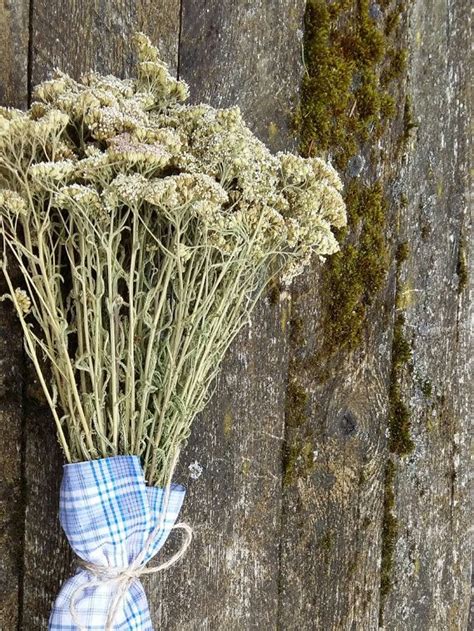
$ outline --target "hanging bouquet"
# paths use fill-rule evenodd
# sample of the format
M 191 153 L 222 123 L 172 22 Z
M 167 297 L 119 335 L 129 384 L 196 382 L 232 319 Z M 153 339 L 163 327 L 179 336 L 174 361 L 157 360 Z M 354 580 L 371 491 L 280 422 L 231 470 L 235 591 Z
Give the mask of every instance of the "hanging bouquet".
M 50 629 L 152 629 L 146 598 L 139 577 L 173 564 L 189 544 L 191 532 L 187 524 L 175 524 L 186 490 L 171 481 L 180 450 L 190 434 L 192 421 L 209 400 L 212 384 L 227 349 L 271 279 L 278 275 L 286 283 L 302 271 L 314 254 L 323 259 L 339 249 L 331 228 L 347 223 L 339 176 L 331 166 L 319 158 L 305 159 L 285 152 L 272 155 L 245 125 L 238 108 L 215 109 L 207 105 L 185 105 L 188 85 L 173 78 L 146 36 L 138 34 L 133 38 L 138 58 L 136 78 L 124 80 L 91 72 L 77 81 L 57 70 L 53 79 L 37 86 L 30 110 L 0 109 L 0 217 L 3 245 L 1 263 L 9 294 L 23 327 L 26 350 L 35 367 L 55 421 L 58 437 L 67 461 L 61 488 L 60 519 L 67 536 L 80 561 L 79 571 L 63 585 L 50 617 Z M 172 528 L 182 528 L 186 537 L 180 552 L 160 566 L 146 565 L 163 546 Z

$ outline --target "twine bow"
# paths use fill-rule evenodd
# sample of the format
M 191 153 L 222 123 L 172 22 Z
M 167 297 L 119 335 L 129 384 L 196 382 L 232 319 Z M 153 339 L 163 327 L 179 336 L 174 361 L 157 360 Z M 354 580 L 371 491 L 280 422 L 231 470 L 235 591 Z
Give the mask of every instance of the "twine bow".
M 123 599 L 132 581 L 144 575 L 159 572 L 172 566 L 184 555 L 192 540 L 192 530 L 190 526 L 183 522 L 173 525 L 170 530 L 177 529 L 183 530 L 185 534 L 181 547 L 171 558 L 159 565 L 148 567 L 144 559 L 151 544 L 162 528 L 162 519 L 150 534 L 141 552 L 128 567 L 122 568 L 102 566 L 82 560 L 79 564 L 96 578 L 78 587 L 71 596 L 70 609 L 72 620 L 81 631 L 88 631 L 81 623 L 76 608 L 77 596 L 88 588 L 104 583 L 116 583 L 116 591 L 108 611 L 104 631 L 113 631 L 113 624 Z

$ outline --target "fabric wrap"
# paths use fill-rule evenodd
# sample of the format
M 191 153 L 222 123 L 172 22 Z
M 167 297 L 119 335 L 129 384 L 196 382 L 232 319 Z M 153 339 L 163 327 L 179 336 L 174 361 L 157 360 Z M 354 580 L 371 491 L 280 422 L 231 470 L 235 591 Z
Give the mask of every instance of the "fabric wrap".
M 167 494 L 164 488 L 146 486 L 139 458 L 135 456 L 117 456 L 102 459 L 65 465 L 60 494 L 60 521 L 70 544 L 76 554 L 84 561 L 106 568 L 126 568 L 138 558 L 146 546 L 145 563 L 149 561 L 163 546 L 177 518 L 185 496 L 185 488 L 179 485 L 172 485 Z M 103 631 L 117 589 L 113 582 L 101 581 L 88 570 L 79 567 L 78 572 L 64 583 L 54 604 L 49 623 L 49 629 L 53 631 Z M 113 631 L 153 631 L 147 600 L 141 581 L 133 577 L 121 601 L 113 623 Z M 150 535 L 161 521 L 162 525 L 151 542 Z M 81 627 L 77 625 L 71 611 L 72 604 Z

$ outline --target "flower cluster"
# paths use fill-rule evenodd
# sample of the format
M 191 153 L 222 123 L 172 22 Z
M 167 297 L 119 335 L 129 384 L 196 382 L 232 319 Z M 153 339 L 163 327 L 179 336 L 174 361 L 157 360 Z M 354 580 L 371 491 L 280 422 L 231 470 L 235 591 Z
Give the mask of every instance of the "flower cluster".
M 285 277 L 288 281 L 305 267 L 314 253 L 323 258 L 339 249 L 331 228 L 344 226 L 346 219 L 339 175 L 331 166 L 319 158 L 307 159 L 285 152 L 273 155 L 245 124 L 238 107 L 219 109 L 206 105 L 183 105 L 188 93 L 186 84 L 173 78 L 146 36 L 139 34 L 134 38 L 139 61 L 137 79 L 120 79 L 91 72 L 76 81 L 58 70 L 53 79 L 40 84 L 34 91 L 35 100 L 29 113 L 3 109 L 0 113 L 0 131 L 2 139 L 9 138 L 11 154 L 16 151 L 20 136 L 27 137 L 30 166 L 27 174 L 34 184 L 33 189 L 40 192 L 73 182 L 94 187 L 100 197 L 113 181 L 116 189 L 121 174 L 140 174 L 153 181 L 148 190 L 141 195 L 141 203 L 162 206 L 165 200 L 168 213 L 187 202 L 206 224 L 211 243 L 224 254 L 230 254 L 238 242 L 251 241 L 255 247 L 248 254 L 260 260 L 265 253 L 279 251 L 287 260 Z M 206 193 L 209 182 L 219 193 L 210 200 Z M 138 200 L 135 181 L 128 198 Z M 207 179 L 205 186 L 197 185 Z
M 68 460 L 135 452 L 143 458 L 149 482 L 163 483 L 193 420 L 205 403 L 210 384 L 226 350 L 272 275 L 278 273 L 286 283 L 302 272 L 315 254 L 322 260 L 339 249 L 333 230 L 347 223 L 338 173 L 321 158 L 306 159 L 284 151 L 273 155 L 246 125 L 238 107 L 223 108 L 186 104 L 189 86 L 173 77 L 146 35 L 137 34 L 134 40 L 137 57 L 137 77 L 124 79 L 89 71 L 77 81 L 61 71 L 35 88 L 31 107 L 27 112 L 0 107 L 0 221 L 5 239 L 3 267 L 8 280 L 6 261 L 11 254 L 23 266 L 25 289 L 9 291 L 21 319 L 29 313 L 46 335 L 40 340 L 34 327 L 24 324 L 28 350 L 39 372 L 42 364 L 36 353 L 51 359 L 52 389 L 42 380 L 58 426 L 58 432 Z M 72 332 L 77 348 L 73 355 L 68 337 Z
M 28 211 L 27 201 L 20 195 L 16 192 L 8 189 L 0 189 L 0 209 L 2 209 L 6 212 L 10 213 L 13 215 L 26 215 Z

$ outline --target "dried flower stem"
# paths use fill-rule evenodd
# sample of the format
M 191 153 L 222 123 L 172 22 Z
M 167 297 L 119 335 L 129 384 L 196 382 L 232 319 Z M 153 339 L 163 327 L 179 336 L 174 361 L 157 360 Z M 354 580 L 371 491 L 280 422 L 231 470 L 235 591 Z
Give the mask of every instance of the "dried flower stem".
M 243 326 L 270 279 L 278 273 L 286 283 L 303 270 L 315 253 L 322 259 L 339 249 L 331 228 L 346 225 L 340 178 L 331 166 L 318 158 L 305 159 L 283 152 L 275 156 L 248 130 L 237 108 L 216 109 L 203 105 L 183 105 L 188 87 L 171 77 L 147 38 L 139 33 L 135 39 L 139 59 L 137 79 L 122 79 L 90 73 L 77 82 L 61 72 L 35 89 L 35 99 L 28 113 L 0 108 L 0 222 L 3 238 L 2 266 L 11 298 L 22 324 L 26 348 L 36 369 L 57 426 L 59 439 L 68 462 L 128 453 L 141 457 L 148 483 L 162 485 L 170 479 L 182 445 L 190 434 L 192 421 L 210 398 L 212 385 L 228 347 Z M 15 289 L 8 271 L 9 258 L 18 265 L 25 287 Z

